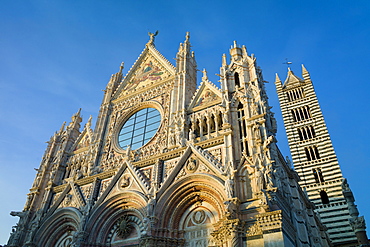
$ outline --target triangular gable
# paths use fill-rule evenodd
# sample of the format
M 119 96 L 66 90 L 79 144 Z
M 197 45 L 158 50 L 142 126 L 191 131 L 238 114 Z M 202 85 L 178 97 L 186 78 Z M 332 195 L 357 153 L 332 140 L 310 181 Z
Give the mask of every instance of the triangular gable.
M 158 192 L 158 197 L 170 186 L 175 182 L 185 176 L 188 175 L 200 173 L 207 173 L 219 177 L 223 177 L 223 168 L 221 163 L 215 161 L 211 154 L 198 147 L 193 146 L 192 144 L 188 142 L 188 147 L 178 161 L 174 168 L 173 168 L 161 187 Z
M 90 144 L 91 143 L 91 139 L 87 131 L 85 129 L 79 136 L 78 138 L 72 147 L 71 150 L 73 152 L 85 151 Z
M 304 81 L 300 78 L 295 75 L 294 74 L 290 69 L 288 72 L 288 73 L 287 77 L 283 85 L 283 88 L 291 88 L 302 85 L 303 82 L 304 84 Z
M 55 195 L 57 197 L 54 201 L 51 207 L 48 212 L 48 215 L 52 214 L 57 208 L 71 207 L 80 208 L 86 205 L 86 199 L 82 193 L 79 188 L 74 182 L 70 181 L 64 189 L 63 191 Z
M 189 110 L 197 110 L 199 109 L 208 107 L 212 105 L 220 104 L 222 100 L 222 94 L 220 90 L 213 84 L 207 80 L 203 80 L 200 86 L 196 92 L 189 106 Z
M 128 95 L 135 91 L 145 88 L 151 85 L 175 75 L 175 67 L 157 51 L 153 45 L 147 43 L 146 47 L 141 54 L 129 71 L 123 80 L 114 94 L 113 99 L 117 99 L 123 96 Z
M 85 151 L 93 141 L 93 132 L 91 128 L 91 120 L 92 118 L 91 115 L 83 130 L 80 134 L 71 148 L 71 152 L 76 152 Z
M 61 207 L 62 203 L 65 200 L 67 193 L 68 195 L 71 190 L 71 184 L 67 184 L 63 191 L 53 196 L 57 197 L 54 201 L 51 207 L 48 212 L 48 215 L 51 215 L 56 209 Z
M 135 190 L 139 190 L 144 194 L 149 194 L 149 187 L 145 180 L 139 172 L 132 166 L 130 162 L 126 161 L 121 167 L 114 177 L 109 181 L 109 183 L 98 199 L 94 207 L 97 207 L 112 195 L 117 193 L 118 191 L 122 192 L 127 189 L 131 189 L 136 186 Z

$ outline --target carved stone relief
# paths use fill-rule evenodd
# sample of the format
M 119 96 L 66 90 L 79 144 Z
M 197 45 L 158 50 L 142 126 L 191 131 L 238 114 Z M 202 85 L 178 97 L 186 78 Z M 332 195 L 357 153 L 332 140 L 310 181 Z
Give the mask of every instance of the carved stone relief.
M 168 176 L 170 174 L 177 163 L 179 159 L 177 158 L 175 159 L 169 160 L 164 162 L 164 178 L 166 179 Z
M 88 185 L 81 186 L 80 189 L 86 201 L 90 198 L 92 192 L 93 186 L 92 188 L 92 184 L 88 184 Z
M 106 179 L 101 182 L 101 184 L 99 194 L 99 199 L 101 196 L 107 188 L 109 185 L 111 181 L 111 178 L 107 179 Z

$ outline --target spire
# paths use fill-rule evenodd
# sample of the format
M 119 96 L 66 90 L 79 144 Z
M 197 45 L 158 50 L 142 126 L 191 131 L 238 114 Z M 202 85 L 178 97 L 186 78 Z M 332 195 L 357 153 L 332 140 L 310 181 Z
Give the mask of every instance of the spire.
M 191 47 L 190 40 L 190 33 L 188 32 L 186 32 L 186 35 L 184 43 L 180 43 L 178 53 L 177 51 L 176 59 L 179 59 L 188 57 L 192 56 L 190 57 L 194 58 L 194 52 L 190 52 Z
M 306 80 L 310 80 L 310 74 L 309 73 L 303 64 L 302 65 L 302 77 Z
M 72 116 L 72 120 L 70 124 L 69 124 L 70 126 L 74 124 L 80 125 L 78 124 L 82 121 L 81 114 L 81 109 L 80 107 L 77 113 L 76 113 Z
M 66 122 L 64 121 L 59 131 L 59 133 L 62 133 L 63 132 L 65 128 Z
M 222 65 L 223 67 L 227 66 L 226 54 L 223 54 L 222 59 Z
M 238 46 L 236 41 L 234 41 L 232 47 L 231 45 L 230 53 L 232 60 L 237 61 L 241 59 L 242 57 L 242 52 L 243 54 L 242 48 L 241 48 Z
M 190 33 L 188 32 L 186 32 L 186 38 L 184 42 L 184 48 L 186 52 L 190 52 L 191 45 L 190 42 Z
M 190 104 L 192 97 L 196 90 L 197 66 L 194 54 L 191 50 L 190 37 L 190 33 L 186 31 L 185 41 L 182 43 L 180 43 L 179 50 L 176 55 L 176 74 L 177 78 L 176 83 L 176 96 L 172 100 L 173 107 L 171 111 L 174 113 L 181 112 Z
M 247 50 L 245 45 L 242 46 L 242 52 L 244 58 L 245 56 L 245 59 L 248 55 Z
M 123 77 L 122 71 L 124 67 L 124 62 L 122 62 L 120 66 L 119 72 L 116 73 L 111 75 L 111 77 L 106 87 L 106 91 L 110 90 L 114 91 L 122 80 L 122 75 Z
M 80 107 L 77 113 L 73 115 L 72 120 L 77 117 L 80 117 L 81 112 L 81 108 Z
M 279 77 L 278 73 L 276 73 L 275 80 L 275 84 L 279 85 L 280 87 L 281 85 L 281 81 Z
M 91 128 L 92 116 L 91 114 L 86 124 L 87 129 L 88 128 Z

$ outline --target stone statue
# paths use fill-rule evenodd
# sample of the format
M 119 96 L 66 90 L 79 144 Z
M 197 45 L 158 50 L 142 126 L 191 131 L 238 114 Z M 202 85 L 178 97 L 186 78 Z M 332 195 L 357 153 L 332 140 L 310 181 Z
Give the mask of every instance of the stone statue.
M 176 140 L 174 139 L 176 139 L 174 131 L 171 129 L 170 134 L 169 142 L 169 146 L 175 146 L 176 142 Z
M 264 175 L 265 183 L 266 181 L 266 186 L 267 188 L 271 188 L 274 187 L 273 174 L 273 169 L 272 164 L 268 164 L 266 167 Z
M 275 175 L 274 174 L 276 185 L 279 188 L 283 187 L 282 186 L 282 181 L 281 181 L 283 178 L 283 172 L 281 166 L 277 166 L 275 170 L 273 171 Z
M 252 111 L 253 115 L 258 115 L 259 114 L 259 110 L 258 107 L 257 102 L 253 102 L 255 103 L 252 103 Z
M 274 136 L 272 135 L 268 137 L 264 142 L 263 147 L 264 149 L 268 148 L 268 147 L 274 140 Z
M 149 44 L 153 44 L 154 42 L 155 36 L 157 36 L 159 32 L 158 30 L 154 33 L 148 32 L 148 34 L 150 38 L 149 42 L 147 43 Z
M 154 210 L 156 203 L 155 197 L 152 195 L 151 195 L 146 208 L 147 210 L 147 216 L 149 217 L 153 216 L 154 212 Z
M 352 230 L 359 230 L 366 229 L 365 221 L 363 216 L 359 217 L 357 217 L 351 218 L 349 219 L 351 227 L 354 229 Z
M 234 182 L 233 175 L 229 174 L 228 177 L 228 178 L 225 182 L 225 190 L 228 198 L 233 198 L 234 196 Z
M 177 140 L 177 144 L 181 145 L 179 146 L 183 146 L 185 145 L 184 138 L 184 134 L 182 130 L 181 130 L 179 126 L 178 126 L 176 130 L 176 132 L 175 136 Z
M 197 161 L 194 159 L 190 159 L 192 160 L 189 160 L 186 167 L 188 171 L 193 172 L 196 170 L 197 166 Z
M 252 170 L 250 172 L 251 185 L 253 194 L 256 194 L 260 192 L 264 187 L 264 175 L 262 169 L 261 169 L 256 165 L 251 165 Z
M 38 171 L 37 175 L 35 179 L 32 187 L 38 187 L 41 181 L 42 173 L 43 172 Z
M 130 184 L 130 178 L 128 176 L 124 176 L 121 181 L 121 187 L 124 188 L 128 187 Z
M 129 145 L 127 145 L 126 154 L 127 157 L 130 157 L 131 151 L 131 146 Z
M 286 162 L 288 166 L 288 167 L 292 167 L 292 164 L 288 156 L 286 156 Z
M 256 167 L 256 174 L 257 184 L 256 182 L 257 186 L 258 192 L 262 190 L 265 186 L 264 186 L 265 184 L 263 168 L 259 167 Z
M 257 122 L 255 122 L 253 126 L 253 131 L 255 139 L 261 139 L 260 124 Z
M 149 219 L 150 218 L 145 217 L 143 220 L 144 229 L 143 234 L 143 235 L 147 235 L 150 231 L 150 227 L 151 223 Z
M 230 172 L 226 181 L 225 182 L 225 190 L 228 198 L 233 198 L 234 196 L 234 188 L 235 180 L 234 182 L 235 173 L 238 171 L 233 169 L 233 165 L 231 161 L 229 165 L 229 170 Z
M 190 127 L 189 132 L 189 141 L 194 142 L 195 136 L 194 132 Z

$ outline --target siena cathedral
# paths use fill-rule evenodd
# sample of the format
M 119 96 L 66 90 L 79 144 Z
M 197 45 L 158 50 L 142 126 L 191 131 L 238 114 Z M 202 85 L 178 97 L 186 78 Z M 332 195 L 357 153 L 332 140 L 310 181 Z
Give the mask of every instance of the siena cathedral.
M 289 70 L 285 83 L 276 77 L 276 84 L 293 161 L 283 157 L 276 144 L 276 121 L 269 105 L 261 70 L 257 65 L 255 55 L 249 55 L 245 47 L 233 43 L 229 56 L 223 55 L 220 75 L 221 89 L 209 81 L 205 69 L 198 87 L 196 62 L 187 33 L 184 43 L 180 43 L 174 67 L 154 46 L 155 34 L 149 33 L 150 38 L 144 49 L 126 76 L 122 75 L 123 63 L 117 73 L 112 75 L 107 85 L 94 129 L 91 116 L 81 129 L 82 116 L 79 111 L 51 137 L 30 191 L 23 211 L 10 213 L 20 218 L 18 224 L 13 227 L 7 246 L 53 247 L 157 246 L 212 247 L 277 246 L 363 246 L 368 244 L 364 219 L 360 217 L 347 181 L 342 176 L 308 71 L 302 66 L 302 80 Z

